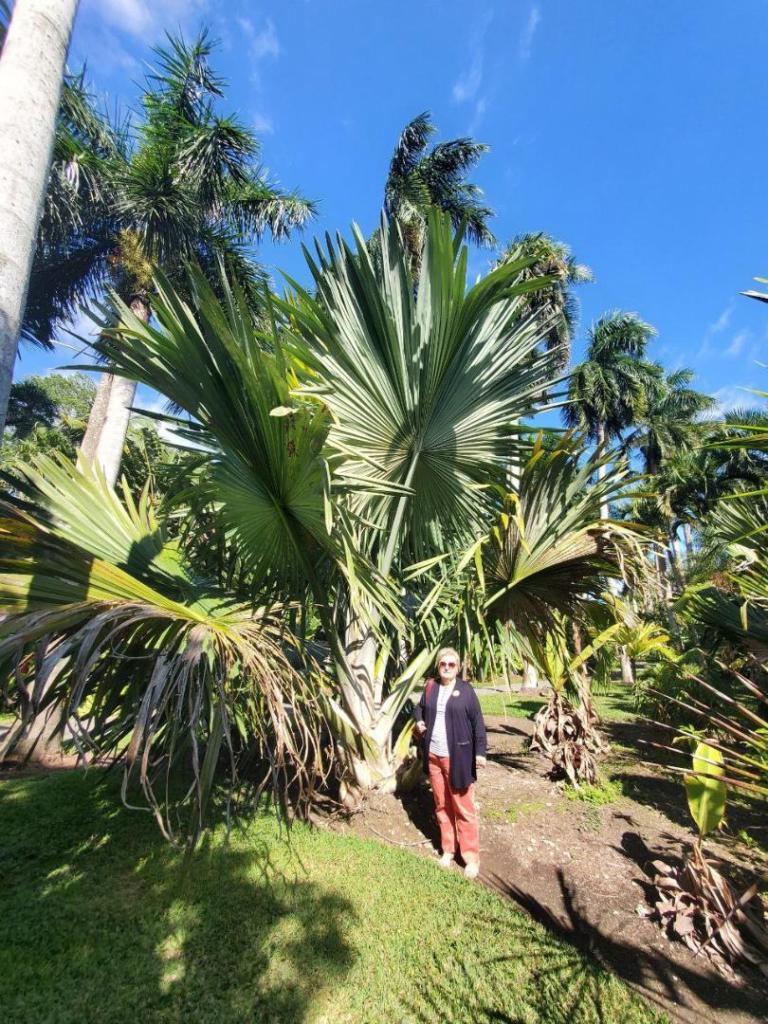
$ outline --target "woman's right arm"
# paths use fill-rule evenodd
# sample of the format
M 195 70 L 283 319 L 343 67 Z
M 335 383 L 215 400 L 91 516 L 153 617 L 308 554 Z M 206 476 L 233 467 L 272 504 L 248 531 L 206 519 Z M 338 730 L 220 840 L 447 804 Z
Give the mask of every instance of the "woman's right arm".
M 417 731 L 422 732 L 426 729 L 425 717 L 426 711 L 426 685 L 414 709 L 414 716 L 416 723 L 416 727 Z

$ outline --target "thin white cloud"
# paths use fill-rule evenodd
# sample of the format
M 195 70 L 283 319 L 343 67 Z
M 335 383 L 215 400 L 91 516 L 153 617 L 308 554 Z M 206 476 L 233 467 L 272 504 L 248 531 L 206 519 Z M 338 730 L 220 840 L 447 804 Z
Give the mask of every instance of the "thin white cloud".
M 84 7 L 104 23 L 114 29 L 132 36 L 143 42 L 154 42 L 157 36 L 165 29 L 172 31 L 183 28 L 192 20 L 205 13 L 209 6 L 210 0 L 164 0 L 160 3 L 149 0 L 88 0 Z
M 271 134 L 274 132 L 274 126 L 271 118 L 267 115 L 258 111 L 254 116 L 252 122 L 252 128 L 258 135 Z
M 723 311 L 717 319 L 713 323 L 709 325 L 708 334 L 714 334 L 722 332 L 729 326 L 734 310 L 734 304 L 732 301 Z
M 477 98 L 483 79 L 485 57 L 484 46 L 484 37 L 492 18 L 492 12 L 486 11 L 482 16 L 473 29 L 470 40 L 470 61 L 468 66 L 459 76 L 452 88 L 453 99 L 458 103 L 463 103 Z
M 542 17 L 538 6 L 533 6 L 529 12 L 527 20 L 520 38 L 519 49 L 520 60 L 524 63 L 530 60 L 535 36 Z
M 263 28 L 258 28 L 252 19 L 243 17 L 236 19 L 247 39 L 250 55 L 254 60 L 259 61 L 267 57 L 277 58 L 281 52 L 281 47 L 275 26 L 271 19 L 267 19 L 266 23 Z
M 732 357 L 737 356 L 743 351 L 745 344 L 751 339 L 751 330 L 745 329 L 740 331 L 734 336 L 726 350 L 726 355 Z
M 748 389 L 734 385 L 727 385 L 714 392 L 712 397 L 716 400 L 716 406 L 708 412 L 707 418 L 719 418 L 735 408 L 743 408 L 754 404 L 754 396 L 751 396 Z

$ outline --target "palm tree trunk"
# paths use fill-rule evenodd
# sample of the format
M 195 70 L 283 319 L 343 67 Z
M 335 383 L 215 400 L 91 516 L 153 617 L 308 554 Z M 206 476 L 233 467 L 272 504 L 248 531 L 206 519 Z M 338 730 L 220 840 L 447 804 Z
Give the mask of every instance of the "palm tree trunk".
M 521 691 L 538 689 L 540 682 L 540 678 L 536 666 L 528 660 L 524 659 L 522 669 L 522 676 Z
M 606 452 L 607 440 L 605 426 L 603 423 L 599 423 L 597 429 L 597 446 L 598 452 L 602 455 Z M 609 503 L 603 500 L 600 507 L 600 515 L 601 519 L 607 520 L 610 515 Z M 598 479 L 603 480 L 607 471 L 607 465 L 604 463 L 598 466 Z
M 626 646 L 622 645 L 619 649 L 621 667 L 622 681 L 625 685 L 633 686 L 635 682 L 635 673 L 632 659 L 627 650 Z
M 693 541 L 693 532 L 690 523 L 687 522 L 683 524 L 683 529 L 685 544 L 685 558 L 687 564 L 690 561 L 694 546 Z
M 100 382 L 81 447 L 82 455 L 90 461 L 94 461 L 100 466 L 109 485 L 113 488 L 117 481 L 130 418 L 130 411 L 136 394 L 136 382 L 110 374 L 103 374 Z M 145 295 L 133 295 L 129 304 L 133 313 L 144 322 L 148 322 L 150 315 L 150 307 Z
M 23 315 L 52 152 L 66 57 L 78 0 L 17 0 L 0 59 L 0 437 L 4 428 Z

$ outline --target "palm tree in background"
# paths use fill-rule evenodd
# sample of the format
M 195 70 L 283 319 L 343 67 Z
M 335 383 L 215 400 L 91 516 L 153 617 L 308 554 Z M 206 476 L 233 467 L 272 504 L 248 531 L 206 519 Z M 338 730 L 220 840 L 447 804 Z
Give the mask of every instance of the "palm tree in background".
M 653 364 L 656 369 L 656 376 L 650 383 L 637 425 L 625 441 L 626 448 L 635 447 L 642 453 L 646 473 L 651 476 L 658 476 L 665 460 L 678 453 L 690 450 L 706 429 L 711 429 L 711 425 L 701 421 L 701 415 L 713 408 L 716 403 L 712 397 L 689 387 L 694 375 L 692 370 L 684 368 L 664 376 L 661 364 Z
M 17 0 L 12 20 L 8 5 L 3 1 L 0 8 L 0 232 L 0 438 L 3 432 L 42 205 L 46 179 L 50 163 L 65 62 L 78 0 Z
M 520 274 L 523 280 L 547 277 L 553 278 L 551 285 L 532 294 L 529 301 L 532 309 L 543 312 L 552 323 L 546 337 L 547 348 L 557 351 L 560 370 L 569 363 L 572 342 L 578 319 L 578 303 L 573 291 L 573 286 L 594 281 L 592 270 L 586 265 L 578 262 L 566 244 L 543 232 L 537 233 L 527 232 L 514 237 L 496 262 L 496 267 L 512 259 L 531 257 L 535 261 Z
M 428 111 L 420 114 L 405 127 L 395 147 L 384 188 L 384 208 L 387 216 L 398 221 L 404 237 L 414 278 L 418 279 L 425 237 L 427 211 L 434 207 L 446 212 L 457 230 L 463 225 L 466 237 L 477 245 L 492 246 L 496 241 L 487 224 L 494 212 L 481 203 L 482 189 L 465 178 L 489 147 L 468 137 L 459 138 L 429 147 L 429 141 L 436 131 Z M 380 244 L 378 230 L 370 240 L 373 254 L 378 254 Z
M 645 360 L 647 345 L 657 331 L 633 312 L 615 311 L 604 315 L 590 328 L 586 359 L 573 369 L 569 389 L 569 402 L 563 410 L 563 417 L 568 427 L 582 431 L 602 450 L 612 441 L 621 439 L 628 428 L 639 422 L 646 404 L 649 386 L 661 376 L 660 368 Z
M 299 195 L 283 191 L 270 182 L 258 164 L 259 144 L 253 133 L 232 116 L 218 114 L 215 104 L 223 95 L 224 84 L 209 64 L 212 45 L 204 31 L 192 44 L 170 37 L 166 46 L 156 50 L 157 66 L 148 76 L 142 100 L 144 118 L 140 124 L 114 124 L 98 112 L 81 78 L 73 80 L 61 108 L 54 163 L 51 170 L 26 318 L 26 334 L 44 342 L 50 339 L 55 326 L 108 287 L 114 289 L 139 319 L 147 323 L 151 314 L 153 272 L 159 267 L 174 281 L 184 281 L 184 264 L 194 260 L 212 280 L 218 280 L 221 266 L 255 306 L 265 275 L 253 255 L 252 246 L 267 230 L 277 240 L 303 224 L 314 214 L 314 205 Z M 100 464 L 109 482 L 116 481 L 136 384 L 106 372 L 100 382 L 83 445 L 84 455 Z

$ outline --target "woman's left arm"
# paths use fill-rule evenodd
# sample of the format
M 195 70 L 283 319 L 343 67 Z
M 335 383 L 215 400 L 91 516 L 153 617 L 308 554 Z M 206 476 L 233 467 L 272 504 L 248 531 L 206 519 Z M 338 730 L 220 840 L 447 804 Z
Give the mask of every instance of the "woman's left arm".
M 486 729 L 483 716 L 478 697 L 474 689 L 470 685 L 470 698 L 468 711 L 473 731 L 475 757 L 479 763 L 484 765 L 486 762 L 487 740 Z

